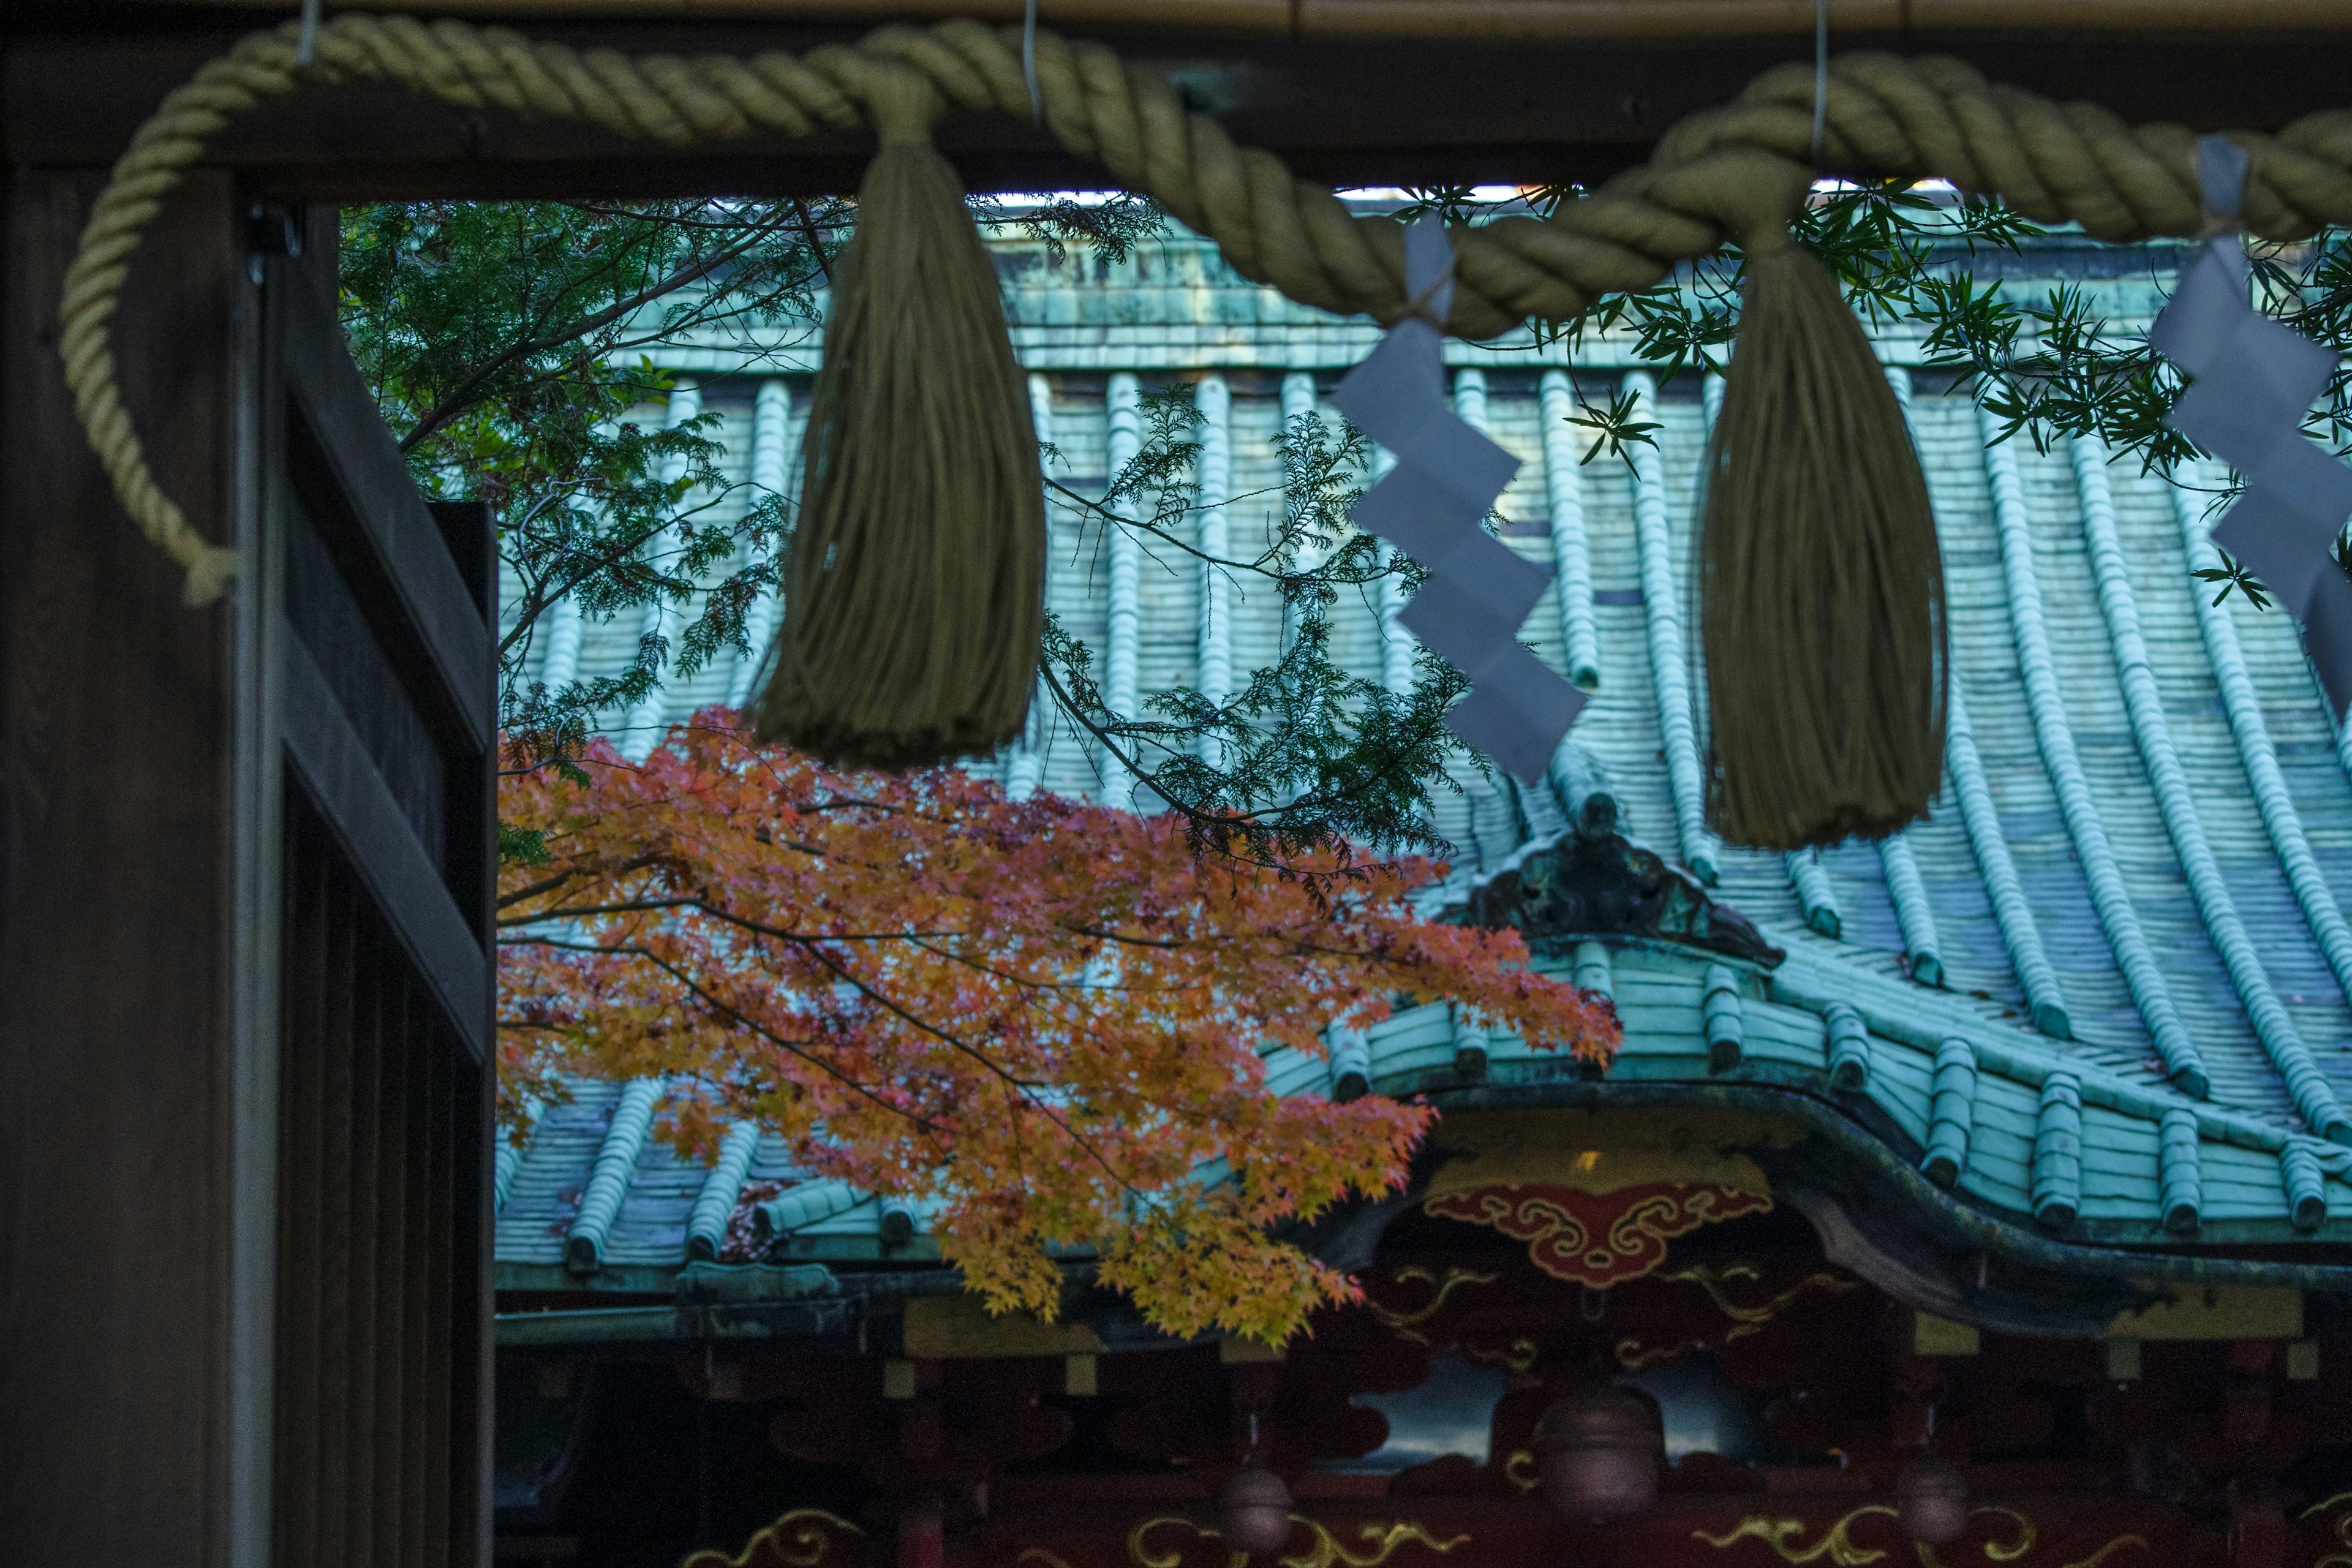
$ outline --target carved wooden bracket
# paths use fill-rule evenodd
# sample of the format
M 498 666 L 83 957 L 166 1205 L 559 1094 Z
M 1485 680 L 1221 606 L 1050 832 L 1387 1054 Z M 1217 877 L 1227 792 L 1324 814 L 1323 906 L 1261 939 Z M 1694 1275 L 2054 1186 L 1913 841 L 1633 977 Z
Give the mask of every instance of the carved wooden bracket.
M 1710 1223 L 1771 1209 L 1769 1195 L 1726 1185 L 1703 1185 L 1676 1182 L 1650 1182 L 1602 1193 L 1589 1193 L 1563 1185 L 1508 1184 L 1466 1188 L 1429 1199 L 1423 1210 L 1432 1215 L 1486 1226 L 1529 1245 L 1530 1260 L 1546 1273 L 1599 1289 L 1645 1276 L 1665 1262 L 1668 1242 Z

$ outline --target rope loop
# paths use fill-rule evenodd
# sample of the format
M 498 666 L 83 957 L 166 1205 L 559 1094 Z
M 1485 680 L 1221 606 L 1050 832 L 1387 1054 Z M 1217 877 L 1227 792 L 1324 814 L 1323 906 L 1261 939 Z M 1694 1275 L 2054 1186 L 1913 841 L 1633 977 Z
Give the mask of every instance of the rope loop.
M 400 86 L 462 107 L 591 122 L 618 135 L 676 146 L 767 133 L 800 137 L 867 121 L 885 141 L 923 138 L 942 110 L 1037 118 L 1070 153 L 1093 162 L 1214 242 L 1238 273 L 1315 308 L 1395 321 L 1408 314 L 1401 228 L 1390 216 L 1351 215 L 1328 188 L 1297 178 L 1272 153 L 1236 146 L 1214 120 L 1185 109 L 1171 86 L 1099 45 L 1035 30 L 1024 60 L 1024 29 L 964 20 L 882 27 L 855 44 L 742 58 L 589 53 L 458 20 L 341 14 L 319 26 L 308 61 L 299 20 L 251 34 L 171 93 L 135 135 L 91 211 L 61 296 L 61 356 L 84 428 L 133 521 L 185 571 L 190 604 L 212 603 L 236 572 L 235 552 L 207 543 L 157 486 L 120 396 L 108 326 L 142 231 L 219 130 L 263 101 L 301 88 L 363 81 Z M 2198 234 L 2201 224 L 2194 135 L 2179 125 L 2128 126 L 2110 112 L 1989 83 L 1964 61 L 1863 51 L 1831 58 L 1822 96 L 1812 62 L 1766 70 L 1730 104 L 1694 114 L 1665 132 L 1647 165 L 1628 171 L 1547 219 L 1512 218 L 1456 231 L 1456 284 L 1445 330 L 1469 340 L 1494 337 L 1529 319 L 1572 320 L 1607 295 L 1648 288 L 1736 236 L 1751 248 L 1780 246 L 1814 175 L 1817 107 L 1821 162 L 1841 173 L 1948 181 L 1961 191 L 1997 197 L 2037 223 L 2074 222 L 2108 241 Z M 2242 221 L 2261 239 L 2292 240 L 2352 219 L 2352 110 L 2313 114 L 2273 135 L 2236 133 L 2250 156 Z

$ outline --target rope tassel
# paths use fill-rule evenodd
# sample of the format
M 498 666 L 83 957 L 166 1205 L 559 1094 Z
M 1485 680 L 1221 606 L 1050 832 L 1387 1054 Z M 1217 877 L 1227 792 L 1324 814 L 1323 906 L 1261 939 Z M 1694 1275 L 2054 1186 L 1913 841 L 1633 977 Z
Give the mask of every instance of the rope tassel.
M 1945 656 L 1942 572 L 1927 488 L 1901 410 L 1862 329 L 1826 268 L 1776 226 L 1750 245 L 1741 331 L 1710 450 L 1698 569 L 1711 747 L 1710 823 L 1727 841 L 1782 850 L 1832 845 L 1851 837 L 1881 837 L 1924 815 L 1942 775 Z
M 930 764 L 992 751 L 1022 735 L 1039 658 L 1046 550 L 1042 480 L 1024 383 L 1009 342 L 993 265 L 969 215 L 956 173 L 928 138 L 941 101 L 924 78 L 896 65 L 878 64 L 861 86 L 882 142 L 859 194 L 857 227 L 834 270 L 833 298 L 803 452 L 803 505 L 783 565 L 783 618 L 756 713 L 758 729 L 836 763 L 892 767 Z
M 363 81 L 394 85 L 470 110 L 595 123 L 618 135 L 676 145 L 757 135 L 793 140 L 872 120 L 883 142 L 862 194 L 860 233 L 843 258 L 806 457 L 805 509 L 786 564 L 787 619 L 757 711 L 761 726 L 838 761 L 908 764 L 984 752 L 1021 732 L 1042 626 L 1043 504 L 1032 433 L 989 262 L 928 129 L 942 110 L 1039 119 L 1056 142 L 1215 242 L 1235 271 L 1307 306 L 1394 322 L 1409 311 L 1402 228 L 1391 216 L 1361 214 L 1185 106 L 1174 85 L 1098 45 L 962 20 L 878 29 L 852 44 L 748 57 L 591 55 L 498 28 L 345 12 L 306 31 L 294 22 L 250 35 L 169 94 L 136 133 L 94 204 L 58 299 L 59 358 L 80 419 L 130 521 L 184 571 L 190 604 L 213 603 L 235 577 L 237 554 L 206 539 L 157 484 L 118 388 L 110 328 L 134 250 L 168 195 L 223 128 L 274 97 Z M 1713 452 L 1698 577 L 1713 710 L 1713 816 L 1726 838 L 1786 848 L 1889 831 L 1923 814 L 1938 778 L 1945 683 L 1942 587 L 1927 496 L 1899 411 L 1833 281 L 1784 232 L 1818 165 L 1948 183 L 2112 242 L 2200 231 L 2195 138 L 1990 83 L 1960 60 L 1864 53 L 1766 70 L 1730 104 L 1688 116 L 1663 136 L 1649 163 L 1550 214 L 1461 229 L 1446 331 L 1471 340 L 1582 315 L 1608 295 L 1650 288 L 1738 233 L 1751 258 L 1747 319 Z M 2267 134 L 2245 133 L 2244 225 L 2266 239 L 2295 240 L 2352 221 L 2352 112 L 2326 110 Z

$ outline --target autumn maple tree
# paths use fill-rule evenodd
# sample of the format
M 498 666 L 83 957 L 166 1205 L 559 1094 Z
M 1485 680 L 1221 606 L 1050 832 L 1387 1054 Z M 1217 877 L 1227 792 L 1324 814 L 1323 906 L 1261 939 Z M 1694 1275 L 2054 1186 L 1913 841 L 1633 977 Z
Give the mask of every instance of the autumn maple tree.
M 929 1203 L 941 1250 L 992 1307 L 1053 1313 L 1063 1280 L 1051 1249 L 1094 1248 L 1100 1281 L 1127 1291 L 1154 1322 L 1182 1335 L 1214 1328 L 1279 1340 L 1353 1286 L 1280 1233 L 1351 1195 L 1392 1189 L 1433 1111 L 1370 1095 L 1346 1102 L 1269 1090 L 1263 1054 L 1279 1046 L 1321 1056 L 1325 1026 L 1372 1023 L 1399 1005 L 1449 999 L 1544 1047 L 1604 1060 L 1619 1037 L 1607 1002 L 1531 972 L 1518 935 L 1423 920 L 1407 898 L 1441 870 L 1433 861 L 1303 858 L 1286 872 L 1192 852 L 1179 823 L 1045 796 L 1020 803 L 954 769 L 892 775 L 839 771 L 750 738 L 728 712 L 707 710 L 638 763 L 594 742 L 573 771 L 531 768 L 508 779 L 501 814 L 539 848 L 505 865 L 501 901 L 502 1093 L 559 1092 L 563 1075 L 668 1078 L 668 1138 L 707 1152 L 727 1121 L 750 1116 L 782 1131 L 805 1166 L 866 1190 Z

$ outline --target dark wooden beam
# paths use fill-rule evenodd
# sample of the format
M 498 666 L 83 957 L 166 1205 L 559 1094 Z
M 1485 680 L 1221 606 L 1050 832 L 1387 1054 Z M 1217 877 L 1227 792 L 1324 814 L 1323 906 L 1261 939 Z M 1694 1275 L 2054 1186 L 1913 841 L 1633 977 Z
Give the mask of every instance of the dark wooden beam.
M 495 732 L 495 692 L 478 679 L 494 658 L 481 605 L 460 574 L 372 396 L 343 346 L 333 299 L 310 269 L 289 269 L 278 305 L 289 318 L 280 336 L 289 400 L 304 426 L 307 448 L 326 470 L 319 501 L 337 514 L 334 534 L 348 549 L 343 567 L 363 601 L 379 608 L 377 635 L 408 670 L 411 688 L 428 701 L 453 741 L 478 752 L 488 749 Z
M 477 1063 L 489 1057 L 492 1009 L 482 951 L 427 848 L 417 840 L 329 683 L 298 637 L 287 639 L 285 734 L 289 755 L 395 932 Z
M 226 1479 L 244 1438 L 230 1393 L 239 1336 L 232 1277 L 235 1136 L 242 1096 L 232 1053 L 230 606 L 184 608 L 179 572 L 129 524 L 79 427 L 56 352 L 56 298 L 94 182 L 15 170 L 5 178 L 5 271 L 0 281 L 0 1504 L 8 1563 L 226 1563 L 239 1523 Z M 209 538 L 225 538 L 236 393 L 233 324 L 244 262 L 226 177 L 200 174 L 165 209 L 132 268 L 113 331 L 118 353 L 142 368 L 124 391 L 161 483 Z
M 1764 68 L 1809 56 L 1809 40 L 1777 37 L 1656 41 L 1331 40 L 1127 28 L 1097 31 L 1131 59 L 1164 71 L 1240 141 L 1280 153 L 1303 174 L 1343 184 L 1597 180 L 1643 157 L 1660 132 L 1687 112 L 1726 100 Z M 868 154 L 863 138 L 755 139 L 672 151 L 579 125 L 470 111 L 377 88 L 303 93 L 264 108 L 220 138 L 216 157 L 278 197 L 331 202 L 437 196 L 498 198 L 706 194 L 803 195 L 855 190 Z M 2315 109 L 2352 106 L 2341 67 L 2352 30 L 2336 32 L 2157 34 L 2049 32 L 1840 35 L 1837 46 L 1959 54 L 1995 78 L 2056 97 L 2090 99 L 2134 120 L 2178 120 L 2197 128 L 2273 128 Z M 23 26 L 6 47 L 0 125 L 16 163 L 96 166 L 109 162 L 167 89 L 236 39 L 246 21 L 215 11 L 48 11 L 44 27 Z M 753 23 L 530 22 L 532 35 L 633 53 L 797 51 L 862 29 Z M 975 190 L 1099 186 L 1107 178 L 1024 122 L 959 120 L 941 137 Z

